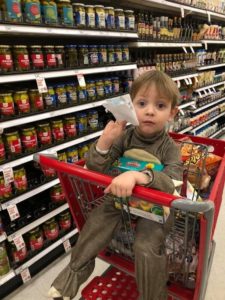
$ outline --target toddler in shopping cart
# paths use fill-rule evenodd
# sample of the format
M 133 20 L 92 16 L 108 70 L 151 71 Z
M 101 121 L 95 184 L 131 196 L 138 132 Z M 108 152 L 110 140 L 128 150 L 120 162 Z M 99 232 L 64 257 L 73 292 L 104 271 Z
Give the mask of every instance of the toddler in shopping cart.
M 124 156 L 150 162 L 154 158 L 161 162 L 164 166 L 163 172 L 158 172 L 151 170 L 143 170 L 142 172 L 130 171 L 121 174 L 113 179 L 111 184 L 105 189 L 105 193 L 110 193 L 118 197 L 130 197 L 136 184 L 170 193 L 175 193 L 176 183 L 182 181 L 183 171 L 179 149 L 167 133 L 165 129 L 167 123 L 173 119 L 177 112 L 177 105 L 179 97 L 179 92 L 175 83 L 165 74 L 159 71 L 150 71 L 142 75 L 135 80 L 131 89 L 131 96 L 136 113 L 140 125 L 126 128 L 126 121 L 110 121 L 106 126 L 99 140 L 91 146 L 86 164 L 88 169 L 100 172 L 106 173 L 115 161 L 120 157 Z M 115 208 L 114 200 L 109 197 L 102 204 L 93 210 L 79 235 L 78 241 L 72 251 L 70 262 L 54 281 L 49 292 L 49 297 L 56 299 L 71 299 L 76 295 L 81 284 L 87 280 L 94 268 L 94 261 L 99 252 L 105 248 L 110 242 L 121 221 L 121 215 L 120 210 Z M 138 218 L 134 243 L 135 265 L 135 273 L 140 299 L 145 300 L 158 300 L 167 299 L 167 282 L 168 278 L 164 245 L 165 238 L 171 226 L 171 218 L 169 217 L 164 225 L 144 218 Z

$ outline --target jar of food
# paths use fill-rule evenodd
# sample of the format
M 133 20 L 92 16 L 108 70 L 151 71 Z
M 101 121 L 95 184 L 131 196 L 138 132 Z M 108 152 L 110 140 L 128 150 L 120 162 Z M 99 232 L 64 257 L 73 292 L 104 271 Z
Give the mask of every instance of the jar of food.
M 54 88 L 52 86 L 48 86 L 48 92 L 43 94 L 44 102 L 46 109 L 53 108 L 55 108 L 57 105 L 56 97 Z
M 62 141 L 64 139 L 64 135 L 63 124 L 62 120 L 52 120 L 51 123 L 52 133 L 54 140 L 54 141 L 58 142 L 56 141 Z
M 60 227 L 62 230 L 66 230 L 70 229 L 72 224 L 71 220 L 71 216 L 69 211 L 66 211 L 59 214 L 59 223 Z
M 44 243 L 43 233 L 42 232 L 40 228 L 41 227 L 37 227 L 28 232 L 28 242 L 29 246 L 32 251 L 39 250 L 43 247 Z
M 64 130 L 66 137 L 75 137 L 77 133 L 76 132 L 76 122 L 75 117 L 71 116 L 72 117 L 65 117 L 64 120 Z
M 4 178 L 4 177 L 1 173 L 0 178 L 0 201 L 3 201 L 8 199 L 12 197 L 13 196 L 12 187 L 11 183 L 6 184 Z
M 115 26 L 117 30 L 124 30 L 125 28 L 125 17 L 123 9 L 115 9 Z
M 37 124 L 37 133 L 38 139 L 41 145 L 51 145 L 52 141 L 52 137 L 50 125 L 47 121 L 46 123 Z
M 31 109 L 33 112 L 43 111 L 44 109 L 44 105 L 43 98 L 42 94 L 39 93 L 38 89 L 30 89 L 29 92 L 29 97 L 30 101 Z
M 13 101 L 12 93 L 1 93 L 0 96 L 0 113 L 2 118 L 7 117 L 14 116 L 15 114 L 14 102 Z
M 45 66 L 47 69 L 53 69 L 57 67 L 57 63 L 56 58 L 54 46 L 50 45 L 47 45 L 43 46 L 43 52 L 44 56 Z
M 115 63 L 115 59 L 114 46 L 112 45 L 108 45 L 107 54 L 107 60 L 108 64 L 113 64 Z
M 96 28 L 100 29 L 104 29 L 106 28 L 105 17 L 105 10 L 103 5 L 96 5 L 94 6 L 95 10 L 95 20 Z
M 121 45 L 117 45 L 116 47 L 115 45 L 115 53 L 114 51 L 115 59 L 115 63 L 121 63 L 122 61 L 122 52 Z
M 41 22 L 41 14 L 40 1 L 38 0 L 22 0 L 22 4 L 24 16 L 25 22 L 26 22 L 30 24 L 40 24 Z
M 132 10 L 124 10 L 125 20 L 125 29 L 127 30 L 131 30 L 131 31 L 135 30 L 135 18 L 134 11 Z
M 65 107 L 67 104 L 67 98 L 65 86 L 62 84 L 58 85 L 55 88 L 56 101 L 57 101 L 59 107 Z
M 52 202 L 59 203 L 65 202 L 65 195 L 62 189 L 62 188 L 61 184 L 58 184 L 54 186 L 50 189 L 50 197 L 52 201 Z
M 104 89 L 106 98 L 107 98 L 112 95 L 112 83 L 110 78 L 105 78 L 104 83 Z
M 28 93 L 26 90 L 22 90 L 24 91 L 18 91 L 14 93 L 13 98 L 14 102 L 16 106 L 17 112 L 19 115 L 23 114 L 30 113 L 30 105 Z
M 76 147 L 72 147 L 68 148 L 66 152 L 67 156 L 67 162 L 70 163 L 76 163 L 78 160 L 78 151 Z
M 74 24 L 73 13 L 73 9 L 70 0 L 59 0 L 57 3 L 58 13 L 58 17 L 60 21 L 61 24 L 67 26 L 73 26 Z
M 9 260 L 8 257 L 5 244 L 3 241 L 1 244 L 0 242 L 0 276 L 2 276 L 8 273 L 10 270 Z M 70 222 L 70 227 L 71 225 L 71 220 Z M 65 223 L 65 222 L 63 224 L 67 225 Z M 60 225 L 61 227 L 61 224 Z
M 14 186 L 16 193 L 21 193 L 26 191 L 28 187 L 28 185 L 26 173 L 25 168 L 20 166 L 13 169 L 14 181 Z
M 45 24 L 53 25 L 57 25 L 58 23 L 58 15 L 56 2 L 53 0 L 41 0 L 41 8 L 42 12 L 43 20 Z
M 57 67 L 60 68 L 66 67 L 65 66 L 65 53 L 64 46 L 58 45 L 59 46 L 55 46 L 55 55 L 57 63 Z
M 89 55 L 88 45 L 79 45 L 78 50 L 78 58 L 79 66 L 88 66 L 89 64 L 89 57 L 88 53 Z
M 98 56 L 98 52 L 97 45 L 92 45 L 90 46 L 89 47 L 89 64 L 92 65 L 98 65 L 99 63 Z
M 77 103 L 77 89 L 75 84 L 73 83 L 68 83 L 70 84 L 66 84 L 66 91 L 67 99 L 68 103 L 72 105 L 76 105 Z
M 18 251 L 15 244 L 12 240 L 12 242 L 10 242 L 10 249 L 12 260 L 15 263 L 19 263 L 23 261 L 27 256 L 28 252 L 27 254 L 27 249 L 25 243 L 23 248 L 19 250 Z
M 76 122 L 77 128 L 79 135 L 83 135 L 83 134 L 87 133 L 88 127 L 87 123 L 88 125 L 87 114 L 85 113 L 79 113 L 76 118 L 77 120 Z
M 95 13 L 94 6 L 92 5 L 85 5 L 86 17 L 86 24 L 87 28 L 94 28 L 96 27 L 95 20 Z
M 65 150 L 62 150 L 57 152 L 58 161 L 67 163 L 67 159 L 66 152 Z
M 42 50 L 42 46 L 38 45 L 33 45 L 31 46 L 30 47 L 30 55 L 32 68 L 35 70 L 40 70 L 44 69 L 44 59 Z
M 88 113 L 88 120 L 89 128 L 92 130 L 90 131 L 94 131 L 98 130 L 98 112 L 95 110 L 90 110 Z
M 30 69 L 30 62 L 28 54 L 27 46 L 23 45 L 15 45 L 17 46 L 13 46 L 13 52 L 14 60 L 15 70 L 20 72 L 25 71 L 31 70 Z
M 99 64 L 107 64 L 107 54 L 106 45 L 100 45 L 99 48 L 98 54 L 98 58 Z
M 29 128 L 25 128 L 21 129 L 21 137 L 22 145 L 26 153 L 27 152 L 32 152 L 36 150 L 38 145 L 37 140 L 37 135 L 36 131 L 34 127 L 27 127 Z
M 78 99 L 80 104 L 82 103 L 86 103 L 87 101 L 87 94 L 86 87 L 80 86 L 77 87 L 77 91 Z
M 129 50 L 128 45 L 122 45 L 122 62 L 126 63 L 129 62 L 130 58 L 129 57 Z
M 0 11 L 2 12 L 3 20 L 12 23 L 19 23 L 23 20 L 22 19 L 21 0 L 16 0 L 12 1 L 2 0 L 0 3 Z
M 0 163 L 4 162 L 5 160 L 5 148 L 3 140 L 1 134 L 0 137 Z
M 89 101 L 95 101 L 96 99 L 96 92 L 95 81 L 93 80 L 87 80 L 86 83 L 87 99 Z
M 65 59 L 66 67 L 69 68 L 73 68 L 78 66 L 78 56 L 77 49 L 75 45 L 67 45 L 65 48 Z
M 81 3 L 74 3 L 72 4 L 73 8 L 74 18 L 75 22 L 75 26 L 78 28 L 85 28 L 86 24 L 85 15 L 85 5 Z
M 112 87 L 112 94 L 115 95 L 119 93 L 120 91 L 120 84 L 119 77 L 113 77 L 112 79 L 111 77 Z
M 4 134 L 5 139 L 5 143 L 6 149 L 11 158 L 22 153 L 22 149 L 21 140 L 18 131 L 13 131 Z
M 96 80 L 95 87 L 96 85 L 96 94 L 98 99 L 100 99 L 104 98 L 105 95 L 104 90 L 104 84 L 102 80 Z
M 79 155 L 79 158 L 82 159 L 87 159 L 89 150 L 88 146 L 85 144 L 81 144 L 79 147 L 78 151 Z
M 7 73 L 13 71 L 13 61 L 12 57 L 11 48 L 9 45 L 0 45 L 0 73 Z
M 114 29 L 115 27 L 115 12 L 113 7 L 105 7 L 105 16 L 106 28 L 109 29 Z
M 47 221 L 43 224 L 44 234 L 47 240 L 53 240 L 57 238 L 59 234 L 59 228 L 57 222 L 56 223 L 55 218 L 53 218 Z

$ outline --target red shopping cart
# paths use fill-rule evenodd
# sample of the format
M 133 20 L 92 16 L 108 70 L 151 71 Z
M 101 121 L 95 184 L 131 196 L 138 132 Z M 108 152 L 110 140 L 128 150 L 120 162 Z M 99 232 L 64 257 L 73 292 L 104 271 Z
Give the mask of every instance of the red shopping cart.
M 225 146 L 225 142 L 211 139 L 190 136 L 193 143 L 202 149 L 202 159 L 204 159 L 209 149 L 215 154 L 223 157 L 208 197 L 211 200 L 198 201 L 198 188 L 197 183 L 195 188 L 197 193 L 195 199 L 189 199 L 182 197 L 178 197 L 148 188 L 137 186 L 134 188 L 132 196 L 154 204 L 160 206 L 166 206 L 170 208 L 173 215 L 174 224 L 168 237 L 167 246 L 168 262 L 170 274 L 170 283 L 168 287 L 169 299 L 203 300 L 205 293 L 216 243 L 212 240 L 222 199 L 223 190 L 225 179 L 225 158 L 224 154 Z M 134 279 L 134 270 L 132 246 L 134 230 L 132 225 L 136 217 L 130 213 L 129 204 L 120 199 L 120 206 L 124 221 L 123 227 L 115 236 L 107 249 L 98 254 L 101 258 L 118 269 L 111 268 L 109 272 L 102 277 L 96 277 L 91 282 L 82 292 L 83 299 L 117 299 L 137 299 L 138 295 Z M 80 161 L 75 165 L 67 164 L 39 154 L 35 159 L 44 167 L 54 169 L 57 173 L 64 190 L 73 218 L 78 229 L 81 230 L 90 212 L 95 206 L 100 204 L 107 197 L 114 197 L 104 195 L 104 188 L 110 184 L 112 177 L 88 170 L 83 167 L 84 162 Z M 178 140 L 188 137 L 185 135 L 175 134 L 171 134 L 173 139 Z M 193 257 L 197 259 L 196 269 L 193 271 Z M 201 170 L 195 176 L 198 182 L 201 175 Z M 187 168 L 187 171 L 192 171 Z

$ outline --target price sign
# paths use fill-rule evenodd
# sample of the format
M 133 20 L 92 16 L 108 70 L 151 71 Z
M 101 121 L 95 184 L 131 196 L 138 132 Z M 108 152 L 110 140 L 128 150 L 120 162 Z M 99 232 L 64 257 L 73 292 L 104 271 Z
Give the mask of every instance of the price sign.
M 7 206 L 7 210 L 10 217 L 11 222 L 12 221 L 20 217 L 20 216 L 17 206 L 14 204 L 10 204 L 12 205 Z
M 24 248 L 25 247 L 25 243 L 23 239 L 22 235 L 17 235 L 17 236 L 13 238 L 13 241 L 18 251 Z
M 70 251 L 71 247 L 70 240 L 68 239 L 64 241 L 63 244 L 65 251 L 66 252 Z
M 35 76 L 37 85 L 39 93 L 47 93 L 48 91 L 46 83 L 45 78 L 38 74 L 36 75 Z
M 20 275 L 21 273 L 21 277 L 23 281 L 23 283 L 24 283 L 28 282 L 31 278 L 31 276 L 28 268 L 24 269 L 23 271 L 21 271 Z
M 86 87 L 86 83 L 85 80 L 84 75 L 80 74 L 77 74 L 78 84 L 79 82 L 80 87 Z
M 7 185 L 15 180 L 14 179 L 13 171 L 12 167 L 7 167 L 3 169 L 3 175 L 6 186 Z

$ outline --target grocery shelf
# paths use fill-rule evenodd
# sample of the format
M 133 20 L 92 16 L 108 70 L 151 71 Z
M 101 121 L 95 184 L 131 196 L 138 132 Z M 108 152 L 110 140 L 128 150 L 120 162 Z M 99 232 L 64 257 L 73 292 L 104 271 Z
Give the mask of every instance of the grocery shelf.
M 4 83 L 17 82 L 31 80 L 36 80 L 37 77 L 45 78 L 46 79 L 51 78 L 55 78 L 81 75 L 94 74 L 108 72 L 112 72 L 128 70 L 136 69 L 137 65 L 133 63 L 129 63 L 131 64 L 126 64 L 107 66 L 98 67 L 82 68 L 75 69 L 69 70 L 46 71 L 38 72 L 26 73 L 14 74 L 4 75 L 0 75 L 0 83 Z
M 18 236 L 22 235 L 43 223 L 53 217 L 57 215 L 63 211 L 69 208 L 69 207 L 68 203 L 65 203 L 65 204 L 61 206 L 40 218 L 18 230 L 12 234 L 7 237 L 8 241 L 12 241 L 16 236 Z
M 223 64 L 214 64 L 205 66 L 197 67 L 197 70 L 201 71 L 202 70 L 212 69 L 221 67 L 225 66 L 225 63 L 221 63 Z
M 4 231 L 0 236 L 0 243 L 4 241 L 5 239 L 6 241 L 6 233 Z M 0 276 L 0 278 L 1 278 L 1 277 Z
M 139 48 L 150 47 L 156 47 L 171 48 L 188 47 L 201 47 L 202 45 L 202 43 L 186 42 L 173 42 L 169 41 L 161 42 L 148 42 L 143 41 L 139 42 L 130 42 L 128 43 L 129 47 L 135 47 Z
M 66 28 L 59 28 L 39 26 L 20 25 L 2 24 L 0 26 L 0 33 L 3 34 L 16 34 L 21 35 L 19 34 L 27 35 L 48 36 L 53 36 L 51 37 L 58 36 L 71 36 L 69 37 L 76 36 L 94 37 L 109 38 L 137 38 L 138 34 L 135 32 L 123 32 L 117 31 L 97 30 L 93 30 Z
M 0 276 L 0 286 L 4 284 L 14 277 L 15 277 L 15 273 L 14 270 L 10 270 L 8 273 L 2 276 Z
M 191 73 L 193 74 L 188 74 L 180 76 L 174 77 L 171 78 L 175 81 L 177 81 L 185 79 L 193 78 L 198 76 L 200 74 L 196 73 Z
M 206 86 L 196 89 L 195 88 L 195 92 L 197 92 L 197 93 L 211 88 L 219 86 L 223 84 L 225 84 L 225 81 L 222 81 L 220 82 Z
M 199 112 L 207 108 L 215 105 L 225 100 L 225 97 L 221 98 L 215 101 L 201 107 L 191 112 L 195 113 Z
M 190 131 L 190 130 L 194 127 L 190 126 L 188 127 L 187 127 L 180 131 L 177 132 L 180 134 L 182 134 Z
M 35 256 L 21 266 L 19 268 L 15 269 L 15 274 L 17 275 L 21 273 L 24 269 L 28 268 L 50 252 L 57 247 L 62 244 L 67 240 L 78 233 L 78 228 L 74 229 L 60 239 L 58 240 L 50 246 L 45 249 Z
M 195 101 L 190 101 L 192 102 L 188 102 L 180 105 L 178 107 L 180 110 L 190 106 L 195 105 Z
M 15 205 L 29 198 L 46 190 L 59 183 L 60 182 L 58 178 L 57 178 L 38 187 L 21 195 L 10 200 L 6 202 L 1 204 L 1 206 L 2 210 L 8 209 L 6 208 L 11 205 Z
M 209 124 L 219 118 L 225 115 L 225 111 L 220 114 L 201 124 L 199 126 L 192 128 L 191 132 L 193 133 L 197 132 L 195 131 Z
M 210 138 L 216 138 L 218 135 L 223 134 L 225 133 L 225 128 L 223 128 L 217 131 L 213 134 L 208 137 Z
M 225 44 L 225 40 L 202 40 L 201 42 L 204 44 Z
M 37 153 L 45 153 L 47 152 L 52 154 L 53 153 L 58 151 L 84 142 L 100 136 L 101 135 L 103 131 L 101 130 L 76 139 L 66 142 L 56 146 L 54 146 L 45 150 L 39 151 Z M 35 153 L 33 153 L 33 154 L 20 158 L 10 162 L 0 165 L 0 171 L 7 167 L 12 167 L 12 168 L 25 163 L 29 162 L 33 160 L 33 156 Z

